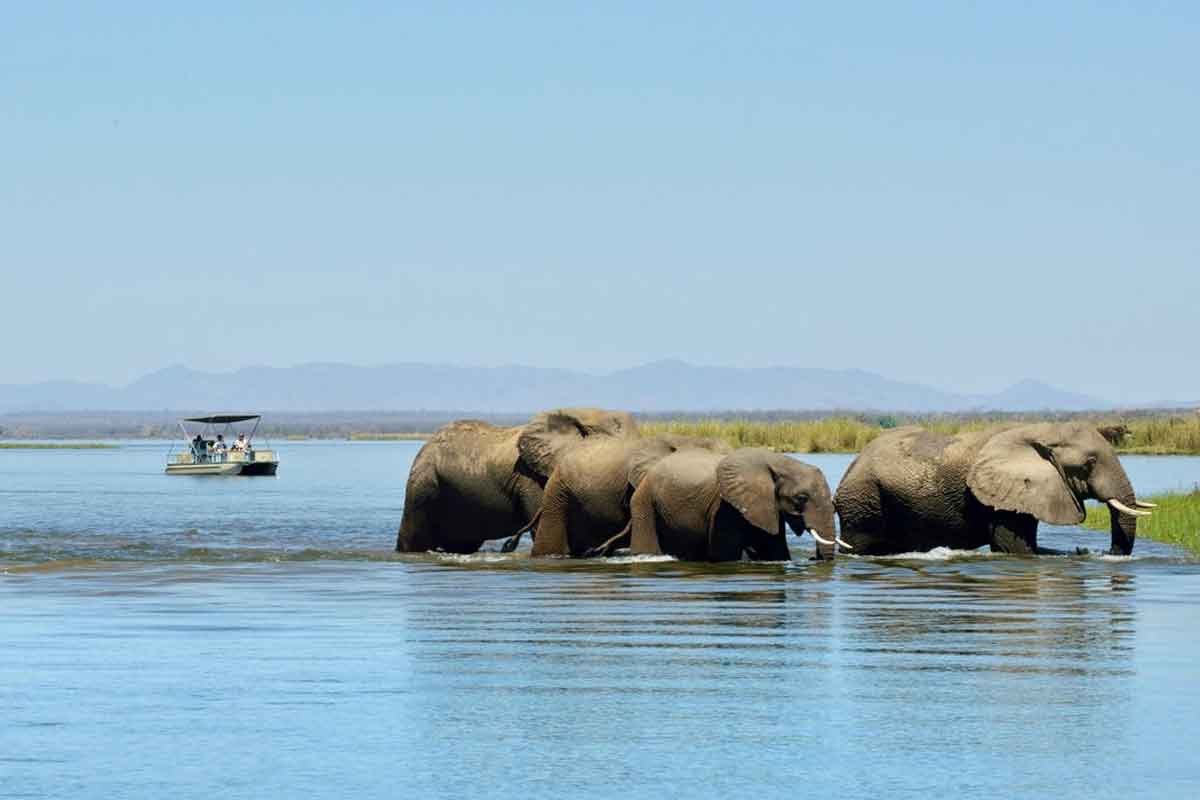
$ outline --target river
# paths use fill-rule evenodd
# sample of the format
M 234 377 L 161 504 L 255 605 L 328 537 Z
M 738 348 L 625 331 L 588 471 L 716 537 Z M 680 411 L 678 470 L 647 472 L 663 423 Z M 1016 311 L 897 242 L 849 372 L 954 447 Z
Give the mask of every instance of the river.
M 402 556 L 391 553 L 409 465 L 420 443 L 285 442 L 278 478 L 187 478 L 162 475 L 167 444 L 130 441 L 113 450 L 0 450 L 0 795 L 7 797 L 619 797 L 625 800 L 668 797 L 1183 797 L 1200 797 L 1199 562 L 1184 552 L 1140 538 L 1132 558 L 1089 556 L 1028 559 L 946 551 L 900 559 L 841 558 L 833 565 L 806 561 L 812 540 L 794 541 L 792 564 L 699 565 L 666 560 L 532 561 L 526 555 Z M 1192 486 L 1200 477 L 1200 458 L 1128 457 L 1122 459 L 1140 494 Z M 1108 533 L 1044 526 L 1039 539 L 1050 548 L 1105 547 Z M 835 486 L 850 456 L 807 456 Z

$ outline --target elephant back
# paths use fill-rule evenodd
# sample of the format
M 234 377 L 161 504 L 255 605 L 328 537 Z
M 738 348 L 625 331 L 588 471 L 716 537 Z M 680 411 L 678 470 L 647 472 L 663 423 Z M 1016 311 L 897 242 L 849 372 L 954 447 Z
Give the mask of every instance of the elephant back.
M 630 452 L 628 463 L 628 483 L 633 489 L 639 485 L 649 470 L 659 461 L 670 454 L 684 450 L 697 450 L 717 454 L 726 454 L 732 451 L 728 444 L 717 439 L 679 434 L 665 433 L 644 440 Z
M 548 479 L 559 459 L 565 451 L 587 438 L 595 436 L 609 436 L 621 438 L 637 436 L 637 426 L 632 416 L 626 412 L 589 408 L 566 408 L 542 412 L 522 428 L 517 441 L 517 445 L 521 460 L 528 468 L 544 479 Z
M 518 427 L 502 427 L 478 420 L 459 420 L 442 427 L 430 439 L 418 454 L 417 462 L 433 461 L 439 474 L 453 485 L 458 480 L 485 477 L 490 481 L 505 484 L 517 471 L 520 460 L 518 441 L 522 429 Z
M 663 438 L 655 437 L 639 443 L 630 453 L 627 464 L 627 483 L 635 489 L 641 482 L 652 467 L 662 459 L 676 451 L 669 442 Z
M 455 420 L 441 427 L 427 440 L 426 447 L 450 444 L 460 444 L 465 440 L 496 441 L 513 432 L 515 428 L 497 426 L 482 420 L 471 419 Z
M 656 434 L 653 438 L 661 441 L 668 445 L 672 452 L 687 449 L 698 449 L 718 453 L 727 454 L 733 451 L 732 447 L 722 439 L 684 434 L 668 433 Z
M 656 487 L 669 487 L 685 494 L 707 495 L 716 493 L 716 472 L 718 463 L 722 460 L 723 455 L 701 450 L 689 450 L 677 451 L 666 455 L 650 466 L 643 479 L 653 481 Z

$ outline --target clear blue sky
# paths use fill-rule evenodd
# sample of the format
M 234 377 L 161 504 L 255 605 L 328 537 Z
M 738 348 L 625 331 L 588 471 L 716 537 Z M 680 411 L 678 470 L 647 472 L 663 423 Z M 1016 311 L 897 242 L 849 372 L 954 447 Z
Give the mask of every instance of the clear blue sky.
M 0 384 L 68 377 L 121 384 L 171 362 L 220 371 L 248 364 L 434 362 L 568 366 L 601 371 L 670 356 L 711 364 L 855 367 L 957 390 L 993 390 L 1025 376 L 1123 401 L 1200 398 L 1200 79 L 1200 7 L 1193 3 L 592 3 L 547 3 L 481 11 L 481 4 L 256 4 L 249 13 L 235 4 L 9 3 L 0 13 L 0 333 L 5 343 Z

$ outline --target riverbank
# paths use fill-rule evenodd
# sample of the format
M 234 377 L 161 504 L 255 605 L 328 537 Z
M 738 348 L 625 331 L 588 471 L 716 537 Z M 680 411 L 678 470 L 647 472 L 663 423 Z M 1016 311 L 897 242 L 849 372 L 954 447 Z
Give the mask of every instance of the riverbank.
M 856 453 L 876 437 L 899 425 L 914 424 L 949 435 L 978 430 L 1000 423 L 1038 422 L 1047 421 L 1047 416 L 939 416 L 932 417 L 872 417 L 846 416 L 821 419 L 762 421 L 746 419 L 703 419 L 641 422 L 643 434 L 672 433 L 722 439 L 734 447 L 764 447 L 783 452 L 806 453 Z M 1116 447 L 1119 453 L 1163 455 L 1200 455 L 1200 416 L 1192 414 L 1130 418 L 1102 417 L 1070 417 L 1095 423 Z
M 30 442 L 9 441 L 0 443 L 0 450 L 77 450 L 100 449 L 113 449 L 119 447 L 119 444 L 92 442 L 85 443 L 67 442 Z
M 1157 504 L 1151 516 L 1138 519 L 1138 536 L 1185 548 L 1194 553 L 1200 553 L 1200 487 L 1189 492 L 1161 494 L 1142 499 Z M 1107 531 L 1110 525 L 1109 510 L 1104 506 L 1089 506 L 1084 526 L 1093 529 Z
M 855 453 L 885 431 L 900 425 L 915 424 L 950 435 L 996 425 L 1029 422 L 1081 420 L 1097 424 L 1123 454 L 1200 455 L 1200 414 L 1178 411 L 1142 410 L 1111 413 L 1056 412 L 916 415 L 886 412 L 872 413 L 792 411 L 720 412 L 702 415 L 673 414 L 637 415 L 643 433 L 669 432 L 719 438 L 736 447 L 765 447 L 786 453 Z M 469 412 L 349 412 L 318 414 L 267 414 L 257 436 L 278 441 L 330 440 L 375 441 L 423 440 L 448 422 L 465 417 L 480 418 L 499 426 L 518 425 L 528 421 L 530 414 L 483 415 Z M 63 444 L 110 439 L 178 439 L 177 413 L 62 412 L 54 414 L 0 415 L 0 436 L 14 444 L 64 439 Z

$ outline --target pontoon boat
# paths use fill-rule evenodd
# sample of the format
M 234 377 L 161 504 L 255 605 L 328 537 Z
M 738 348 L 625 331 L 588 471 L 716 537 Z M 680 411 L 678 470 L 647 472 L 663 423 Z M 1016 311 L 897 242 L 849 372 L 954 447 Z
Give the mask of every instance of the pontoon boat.
M 184 452 L 169 454 L 165 473 L 172 475 L 233 475 L 252 476 L 275 475 L 278 467 L 278 458 L 272 449 L 256 449 L 252 443 L 262 415 L 238 414 L 223 414 L 183 419 L 179 423 L 185 439 Z M 254 423 L 249 435 L 234 426 L 250 421 Z M 187 423 L 199 424 L 200 428 L 190 430 Z

